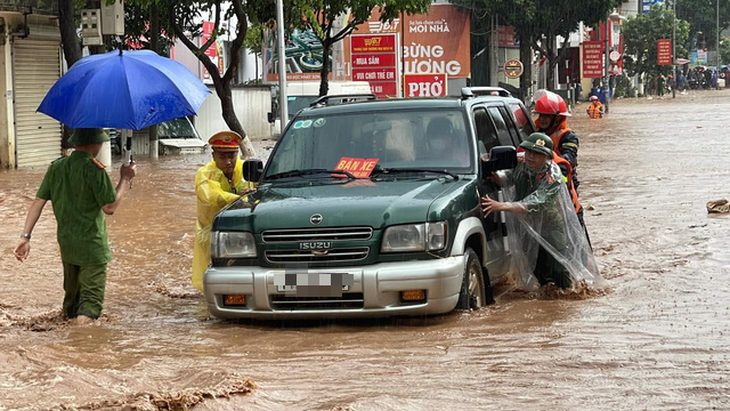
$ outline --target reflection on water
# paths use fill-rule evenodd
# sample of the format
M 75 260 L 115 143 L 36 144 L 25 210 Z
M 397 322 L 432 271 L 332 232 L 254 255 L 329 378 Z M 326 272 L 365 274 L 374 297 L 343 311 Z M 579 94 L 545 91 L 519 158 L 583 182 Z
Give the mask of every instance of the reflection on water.
M 333 322 L 222 322 L 209 318 L 203 299 L 189 284 L 195 211 L 192 181 L 196 168 L 208 161 L 208 156 L 168 157 L 155 164 L 142 160 L 131 195 L 108 222 L 114 261 L 110 263 L 104 319 L 95 325 L 78 329 L 55 316 L 62 300 L 62 274 L 55 241 L 55 223 L 48 206 L 34 234 L 30 260 L 21 265 L 10 256 L 44 170 L 0 171 L 0 279 L 3 283 L 0 318 L 0 409 L 37 409 L 84 404 L 119 410 L 123 403 L 149 406 L 148 398 L 177 399 L 213 393 L 232 394 L 230 401 L 207 396 L 200 409 L 367 409 L 402 410 L 513 408 L 536 409 L 688 409 L 727 408 L 730 370 L 730 253 L 727 248 L 728 216 L 707 216 L 705 202 L 730 196 L 730 145 L 726 144 L 725 115 L 730 107 L 729 92 L 704 92 L 669 100 L 619 101 L 605 120 L 591 121 L 579 114 L 569 120 L 581 139 L 579 176 L 587 223 L 604 277 L 610 281 L 612 293 L 582 300 L 552 299 L 500 289 L 497 304 L 484 310 L 429 318 Z M 245 377 L 259 385 L 252 395 L 243 390 Z

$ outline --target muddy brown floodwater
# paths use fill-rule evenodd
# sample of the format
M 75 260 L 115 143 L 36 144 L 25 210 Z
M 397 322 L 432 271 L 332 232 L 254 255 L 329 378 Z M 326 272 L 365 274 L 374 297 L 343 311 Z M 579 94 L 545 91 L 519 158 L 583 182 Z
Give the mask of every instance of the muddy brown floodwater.
M 206 156 L 163 158 L 158 164 L 142 161 L 130 196 L 108 223 L 115 260 L 110 264 L 104 315 L 98 325 L 74 327 L 59 320 L 63 279 L 55 238 L 55 222 L 48 205 L 34 234 L 30 261 L 20 265 L 11 254 L 44 170 L 0 171 L 0 410 L 77 409 L 149 409 L 191 406 L 205 410 L 319 409 L 324 410 L 548 409 L 730 409 L 730 216 L 707 215 L 705 202 L 730 196 L 730 92 L 707 91 L 660 100 L 626 100 L 612 104 L 610 116 L 600 121 L 588 120 L 581 105 L 570 122 L 581 138 L 580 162 L 581 196 L 597 258 L 611 287 L 608 294 L 583 300 L 545 299 L 513 292 L 502 292 L 494 306 L 475 312 L 425 318 L 355 322 L 227 323 L 209 318 L 203 298 L 189 284 L 195 209 L 192 178 Z M 260 154 L 273 143 L 257 142 Z

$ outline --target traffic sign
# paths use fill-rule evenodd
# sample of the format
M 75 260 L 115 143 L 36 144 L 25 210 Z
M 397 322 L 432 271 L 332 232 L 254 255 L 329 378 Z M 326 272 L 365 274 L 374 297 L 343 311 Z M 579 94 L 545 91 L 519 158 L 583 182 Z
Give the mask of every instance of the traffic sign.
M 506 76 L 511 79 L 516 79 L 520 77 L 524 71 L 524 67 L 521 61 L 517 59 L 510 59 L 505 62 L 504 67 L 504 71 Z

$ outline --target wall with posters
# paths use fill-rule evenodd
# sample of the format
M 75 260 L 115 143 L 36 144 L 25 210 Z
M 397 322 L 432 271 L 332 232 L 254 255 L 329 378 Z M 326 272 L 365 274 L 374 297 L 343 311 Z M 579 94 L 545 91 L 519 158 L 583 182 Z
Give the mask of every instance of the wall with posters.
M 391 22 L 385 23 L 379 21 L 380 15 L 376 6 L 369 21 L 357 27 L 353 34 L 394 34 L 397 42 L 396 64 L 399 74 L 406 73 L 422 74 L 429 73 L 445 73 L 448 78 L 448 94 L 459 94 L 471 72 L 470 27 L 470 17 L 468 12 L 461 11 L 451 4 L 432 4 L 427 15 L 403 15 Z M 292 81 L 306 81 L 319 80 L 319 71 L 307 71 L 306 64 L 302 65 L 302 59 L 311 57 L 316 61 L 321 55 L 321 45 L 304 32 L 298 32 L 287 44 L 287 80 Z M 333 69 L 330 79 L 334 81 L 353 80 L 353 57 L 351 51 L 351 39 L 347 38 L 335 44 L 332 55 Z M 264 51 L 267 72 L 266 81 L 272 83 L 278 81 L 276 70 L 275 42 L 273 31 L 269 31 L 265 40 Z M 402 76 L 398 76 L 398 84 L 402 80 Z M 314 68 L 316 62 L 310 61 Z
M 411 74 L 443 73 L 447 75 L 447 92 L 451 95 L 459 95 L 461 87 L 465 86 L 471 71 L 470 28 L 470 15 L 449 4 L 432 4 L 426 15 L 404 15 L 390 23 L 379 22 L 380 13 L 375 8 L 369 21 L 358 27 L 354 33 L 363 34 L 372 34 L 393 33 L 397 35 L 401 45 L 399 60 L 402 74 Z M 347 47 L 345 52 L 348 56 L 350 51 Z

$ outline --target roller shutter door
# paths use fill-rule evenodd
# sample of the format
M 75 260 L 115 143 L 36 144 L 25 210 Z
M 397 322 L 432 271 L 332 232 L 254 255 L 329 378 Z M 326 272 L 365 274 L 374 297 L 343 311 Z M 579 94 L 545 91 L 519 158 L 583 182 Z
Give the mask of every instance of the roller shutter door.
M 41 166 L 47 165 L 61 155 L 61 144 L 62 130 L 59 122 L 44 114 L 35 112 L 47 92 L 58 79 L 61 73 L 60 60 L 60 41 L 16 39 L 13 44 L 13 64 L 15 99 L 16 161 L 18 167 Z

